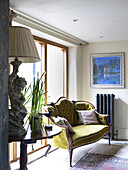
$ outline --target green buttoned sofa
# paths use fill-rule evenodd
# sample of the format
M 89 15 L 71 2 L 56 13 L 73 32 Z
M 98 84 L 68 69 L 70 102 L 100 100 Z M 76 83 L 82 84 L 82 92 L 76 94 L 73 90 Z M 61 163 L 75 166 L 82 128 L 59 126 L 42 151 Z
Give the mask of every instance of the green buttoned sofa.
M 51 110 L 51 117 L 50 119 L 52 124 L 62 127 L 62 131 L 61 134 L 57 135 L 58 136 L 53 137 L 52 141 L 52 145 L 59 148 L 65 149 L 69 151 L 70 162 L 70 166 L 72 166 L 72 157 L 73 149 L 74 149 L 81 146 L 95 142 L 102 138 L 104 135 L 108 134 L 109 138 L 109 145 L 110 143 L 110 127 L 107 122 L 107 115 L 103 115 L 99 114 L 95 109 L 95 114 L 97 118 L 98 122 L 98 124 L 88 124 L 86 125 L 82 123 L 79 123 L 79 122 L 80 117 L 78 115 L 78 111 L 86 111 L 91 110 L 96 108 L 90 103 L 86 101 L 71 101 L 64 97 L 60 97 L 56 103 L 51 103 L 49 107 L 48 106 L 48 110 Z M 70 124 L 71 125 L 74 132 L 75 133 L 71 133 L 69 130 L 69 127 L 66 125 L 61 125 L 56 122 L 54 118 L 58 118 L 57 117 L 65 118 Z

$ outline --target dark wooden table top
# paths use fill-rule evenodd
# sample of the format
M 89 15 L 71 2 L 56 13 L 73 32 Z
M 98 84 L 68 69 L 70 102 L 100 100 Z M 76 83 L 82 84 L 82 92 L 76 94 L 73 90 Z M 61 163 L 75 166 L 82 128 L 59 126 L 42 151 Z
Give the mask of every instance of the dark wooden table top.
M 38 140 L 42 139 L 51 138 L 61 133 L 62 132 L 62 128 L 54 125 L 52 125 L 52 130 L 44 130 L 46 129 L 39 131 L 41 132 L 34 133 L 33 134 L 31 130 L 28 130 L 26 135 L 22 136 L 9 136 L 9 142 L 22 141 L 29 144 L 30 143 L 34 143 Z

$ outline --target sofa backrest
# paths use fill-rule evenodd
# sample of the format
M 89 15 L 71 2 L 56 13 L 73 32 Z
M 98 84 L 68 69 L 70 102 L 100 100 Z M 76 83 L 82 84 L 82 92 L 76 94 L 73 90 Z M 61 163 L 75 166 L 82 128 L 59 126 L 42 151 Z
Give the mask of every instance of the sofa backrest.
M 74 126 L 78 124 L 78 119 L 77 110 L 89 110 L 94 109 L 94 107 L 91 103 L 84 101 L 71 101 L 64 97 L 61 97 L 61 99 L 60 97 L 56 103 L 51 103 L 52 108 L 53 112 L 52 116 L 56 116 L 54 117 L 58 116 L 66 118 L 71 125 Z M 50 107 L 49 109 L 51 109 Z
M 75 109 L 78 110 L 90 110 L 95 108 L 92 104 L 86 101 L 76 101 L 75 104 Z
M 55 104 L 54 103 L 56 110 L 57 108 L 58 114 L 58 116 L 66 118 L 72 126 L 74 125 L 74 121 L 73 110 L 73 102 L 72 102 L 66 98 L 62 97 L 60 98 L 59 99 Z

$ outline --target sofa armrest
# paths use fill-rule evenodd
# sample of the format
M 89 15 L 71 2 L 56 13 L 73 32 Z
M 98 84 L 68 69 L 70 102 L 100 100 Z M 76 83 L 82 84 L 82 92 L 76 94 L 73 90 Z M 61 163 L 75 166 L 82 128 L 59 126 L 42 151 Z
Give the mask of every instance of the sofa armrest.
M 59 115 L 57 109 L 54 107 L 50 105 L 47 107 L 47 111 L 51 111 L 51 116 L 57 117 Z
M 64 129 L 66 137 L 68 143 L 71 144 L 72 140 L 71 136 L 70 135 L 68 130 L 68 126 L 62 125 L 57 124 L 52 118 L 51 116 L 50 119 L 51 123 L 62 128 L 63 129 Z
M 108 123 L 109 125 L 108 120 L 109 115 L 107 114 L 101 114 L 96 111 L 95 112 L 97 117 L 100 124 L 107 125 Z
M 68 126 L 62 125 L 57 124 L 53 119 L 54 118 L 50 117 L 51 124 L 53 124 L 60 127 L 64 129 L 67 129 L 68 131 Z

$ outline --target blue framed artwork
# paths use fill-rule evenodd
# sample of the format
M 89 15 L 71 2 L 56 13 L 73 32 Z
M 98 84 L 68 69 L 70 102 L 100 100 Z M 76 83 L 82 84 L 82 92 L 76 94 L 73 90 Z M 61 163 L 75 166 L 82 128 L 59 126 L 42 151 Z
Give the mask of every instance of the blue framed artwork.
M 120 53 L 112 53 L 96 54 L 92 54 L 90 55 L 91 63 L 91 87 L 98 88 L 124 88 L 124 53 L 122 52 Z

